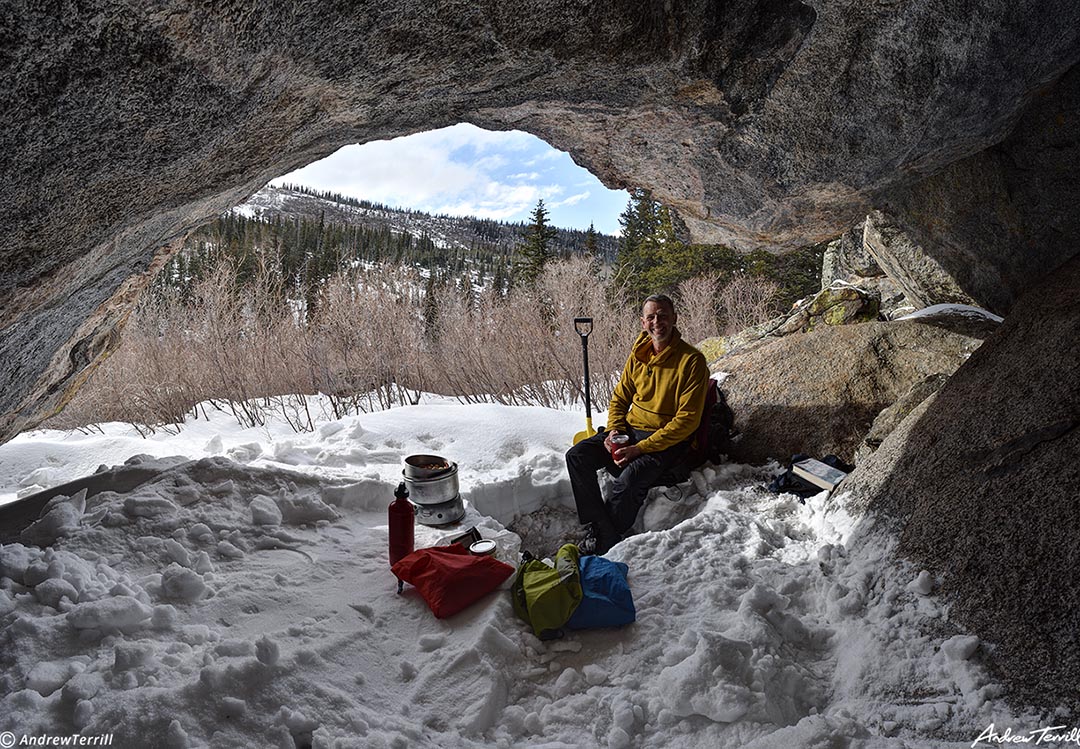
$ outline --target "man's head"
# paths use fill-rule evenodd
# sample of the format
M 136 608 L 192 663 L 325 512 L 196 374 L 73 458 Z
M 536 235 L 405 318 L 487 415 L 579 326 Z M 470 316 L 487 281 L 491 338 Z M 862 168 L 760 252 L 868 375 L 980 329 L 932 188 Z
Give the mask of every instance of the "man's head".
M 662 294 L 648 296 L 643 305 L 641 321 L 643 330 L 648 333 L 653 343 L 654 350 L 659 351 L 666 347 L 671 340 L 677 318 L 671 298 Z

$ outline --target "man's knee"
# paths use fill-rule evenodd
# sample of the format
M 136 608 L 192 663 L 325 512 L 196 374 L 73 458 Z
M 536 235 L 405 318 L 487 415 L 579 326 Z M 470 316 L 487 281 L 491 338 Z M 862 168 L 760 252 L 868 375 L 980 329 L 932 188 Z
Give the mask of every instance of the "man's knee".
M 575 467 L 580 466 L 586 463 L 588 458 L 588 450 L 584 447 L 584 443 L 578 443 L 570 448 L 565 454 L 565 460 L 568 467 Z
M 644 455 L 625 466 L 619 475 L 613 479 L 612 487 L 615 494 L 621 494 L 639 488 L 648 489 L 655 477 L 658 468 L 648 455 Z

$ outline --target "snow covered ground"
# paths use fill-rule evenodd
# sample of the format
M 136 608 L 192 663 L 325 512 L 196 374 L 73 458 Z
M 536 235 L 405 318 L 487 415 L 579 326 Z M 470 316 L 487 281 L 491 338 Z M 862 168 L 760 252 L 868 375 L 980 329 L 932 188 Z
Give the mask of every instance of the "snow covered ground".
M 34 432 L 0 446 L 0 501 L 129 462 L 101 477 L 153 476 L 134 489 L 59 496 L 23 543 L 0 547 L 0 729 L 15 736 L 114 735 L 114 746 L 529 747 L 969 747 L 991 725 L 1017 733 L 1049 725 L 1043 717 L 1011 712 L 980 662 L 986 644 L 955 629 L 929 575 L 893 559 L 893 539 L 869 534 L 821 494 L 805 503 L 764 491 L 771 469 L 731 465 L 696 472 L 678 502 L 656 493 L 638 519 L 643 528 L 608 554 L 628 564 L 639 620 L 624 629 L 569 632 L 565 639 L 541 643 L 513 613 L 507 592 L 497 591 L 451 619 L 436 620 L 414 590 L 398 595 L 387 562 L 387 510 L 406 455 L 431 452 L 456 460 L 468 514 L 460 525 L 443 530 L 418 526 L 417 546 L 436 544 L 472 525 L 499 543 L 500 557 L 513 562 L 521 545 L 546 554 L 578 534 L 562 455 L 584 420 L 578 412 L 457 403 L 431 398 L 421 405 L 322 423 L 316 433 L 296 435 L 281 425 L 242 430 L 223 412 L 188 424 L 179 436 L 140 438 L 123 425 L 103 425 L 103 434 Z M 44 551 L 28 542 L 59 539 Z

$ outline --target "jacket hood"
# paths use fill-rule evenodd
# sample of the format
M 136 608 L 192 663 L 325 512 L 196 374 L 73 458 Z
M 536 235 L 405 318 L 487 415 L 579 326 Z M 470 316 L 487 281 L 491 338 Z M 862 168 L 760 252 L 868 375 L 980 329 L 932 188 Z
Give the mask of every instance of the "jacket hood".
M 634 357 L 643 363 L 648 363 L 652 354 L 652 339 L 646 331 L 641 331 L 633 346 L 633 351 Z M 656 362 L 662 361 L 666 358 L 677 348 L 682 339 L 681 334 L 677 328 L 673 328 L 672 336 L 667 346 L 651 361 Z

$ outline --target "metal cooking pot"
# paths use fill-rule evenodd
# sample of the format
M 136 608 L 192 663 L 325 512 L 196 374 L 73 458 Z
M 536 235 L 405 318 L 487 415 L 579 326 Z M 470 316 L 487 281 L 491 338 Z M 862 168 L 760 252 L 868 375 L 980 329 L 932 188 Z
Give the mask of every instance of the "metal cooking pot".
M 443 457 L 435 455 L 419 454 L 409 456 L 405 458 L 404 474 L 406 478 L 421 479 L 433 478 L 451 471 L 456 471 L 456 464 Z
M 410 491 L 410 500 L 417 505 L 433 505 L 447 502 L 459 496 L 459 486 L 457 465 L 437 456 L 409 456 L 406 460 L 406 467 L 403 471 L 404 479 Z M 409 461 L 415 458 L 433 459 L 425 463 L 440 462 L 450 466 L 434 473 L 434 475 L 422 476 L 409 475 L 418 469 Z

